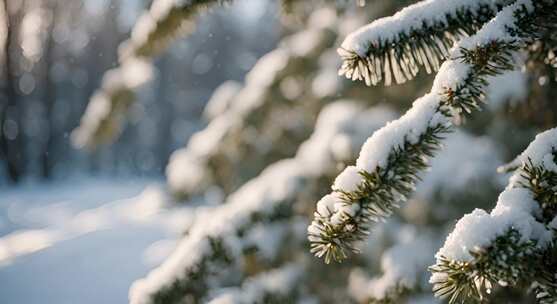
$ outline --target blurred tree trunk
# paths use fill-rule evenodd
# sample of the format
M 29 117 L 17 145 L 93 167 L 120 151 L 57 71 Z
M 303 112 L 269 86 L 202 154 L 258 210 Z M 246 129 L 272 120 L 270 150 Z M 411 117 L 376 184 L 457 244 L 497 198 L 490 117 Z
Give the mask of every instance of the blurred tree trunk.
M 5 15 L 5 21 L 6 33 L 4 47 L 4 67 L 3 74 L 4 79 L 0 101 L 0 149 L 2 158 L 6 163 L 7 176 L 10 182 L 17 183 L 24 173 L 25 167 L 25 146 L 22 127 L 23 117 L 23 109 L 22 100 L 16 90 L 16 77 L 15 73 L 17 56 L 18 42 L 17 34 L 19 31 L 19 25 L 21 17 L 21 8 L 12 13 L 9 4 L 9 0 L 4 0 L 2 4 Z
M 54 105 L 57 97 L 56 88 L 56 84 L 52 78 L 50 71 L 50 67 L 54 64 L 54 49 L 55 45 L 53 37 L 53 31 L 55 26 L 57 15 L 58 4 L 54 1 L 50 6 L 52 19 L 50 20 L 47 32 L 43 59 L 44 73 L 44 87 L 43 100 L 46 112 L 46 119 L 48 127 L 42 153 L 40 154 L 41 172 L 41 176 L 45 179 L 51 178 L 52 170 L 55 164 L 56 158 L 54 147 L 55 149 L 56 125 L 55 116 L 53 112 Z

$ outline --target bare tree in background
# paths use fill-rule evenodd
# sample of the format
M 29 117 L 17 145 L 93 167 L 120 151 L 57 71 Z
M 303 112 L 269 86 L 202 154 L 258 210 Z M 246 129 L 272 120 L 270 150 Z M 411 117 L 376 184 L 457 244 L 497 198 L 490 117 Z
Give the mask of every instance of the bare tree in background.
M 14 2 L 9 3 L 9 0 L 4 0 L 3 4 L 5 33 L 4 46 L 3 83 L 0 96 L 0 154 L 6 165 L 7 175 L 11 182 L 18 182 L 25 169 L 25 144 L 21 130 L 23 110 L 23 105 L 16 90 L 15 61 L 13 57 L 18 56 L 19 48 L 17 35 L 22 15 L 22 7 L 25 1 L 21 1 L 17 6 L 12 7 Z

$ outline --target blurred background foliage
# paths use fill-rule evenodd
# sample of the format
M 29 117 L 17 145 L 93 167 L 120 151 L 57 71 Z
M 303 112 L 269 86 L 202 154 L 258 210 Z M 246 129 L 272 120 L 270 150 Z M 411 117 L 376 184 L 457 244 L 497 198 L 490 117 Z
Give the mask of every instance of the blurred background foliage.
M 157 78 L 139 91 L 137 101 L 130 110 L 129 123 L 116 143 L 100 147 L 89 154 L 72 148 L 70 141 L 71 131 L 76 128 L 92 93 L 100 86 L 104 72 L 118 65 L 118 45 L 129 37 L 129 32 L 142 12 L 150 6 L 150 1 L 105 0 L 97 1 L 61 1 L 5 0 L 2 4 L 2 62 L 0 108 L 2 130 L 0 139 L 1 163 L 1 182 L 16 182 L 24 178 L 52 178 L 84 173 L 160 175 L 163 171 L 171 151 L 183 145 L 191 133 L 203 126 L 199 116 L 209 96 L 218 85 L 227 80 L 240 80 L 260 56 L 274 47 L 282 31 L 275 5 L 266 1 L 243 1 L 236 5 L 211 11 L 199 17 L 196 31 L 185 40 L 177 41 L 155 61 Z

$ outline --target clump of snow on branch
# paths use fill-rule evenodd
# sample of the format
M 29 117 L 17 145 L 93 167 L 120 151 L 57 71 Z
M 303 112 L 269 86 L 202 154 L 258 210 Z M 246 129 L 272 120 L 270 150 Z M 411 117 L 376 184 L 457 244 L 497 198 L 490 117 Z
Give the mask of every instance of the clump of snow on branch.
M 209 121 L 215 118 L 224 113 L 232 107 L 232 102 L 235 96 L 237 95 L 241 88 L 241 84 L 235 81 L 230 80 L 223 83 L 215 90 L 204 109 L 203 116 Z
M 502 191 L 496 206 L 490 214 L 480 209 L 475 210 L 458 221 L 453 232 L 448 236 L 444 246 L 439 251 L 436 255 L 460 261 L 469 261 L 473 259 L 470 253 L 473 249 L 485 247 L 491 244 L 497 236 L 501 236 L 511 227 L 518 230 L 521 236 L 521 242 L 532 240 L 537 240 L 541 246 L 545 246 L 551 239 L 552 233 L 546 229 L 544 225 L 536 221 L 533 214 L 539 211 L 538 207 L 528 190 L 520 188 L 513 188 Z
M 188 192 L 190 195 L 203 193 L 210 185 L 212 181 L 210 173 L 207 168 L 208 156 L 214 153 L 223 139 L 226 135 L 229 128 L 233 121 L 229 120 L 227 116 L 221 116 L 212 120 L 208 127 L 192 136 L 186 148 L 178 150 L 172 153 L 166 171 L 168 185 L 173 192 Z
M 384 79 L 386 85 L 390 85 L 393 79 L 398 83 L 403 83 L 415 77 L 419 70 L 419 65 L 425 66 L 427 73 L 438 70 L 443 60 L 449 57 L 451 44 L 460 37 L 470 35 L 495 14 L 501 6 L 510 2 L 503 0 L 492 0 L 472 1 L 448 0 L 446 1 L 423 1 L 407 7 L 392 16 L 379 19 L 366 26 L 362 27 L 349 35 L 344 41 L 338 51 L 344 61 L 339 73 L 353 80 L 364 80 L 367 85 L 375 84 Z M 474 18 L 466 18 L 462 16 L 471 16 Z
M 457 11 L 466 9 L 471 11 L 476 12 L 481 5 L 493 6 L 503 1 L 487 0 L 452 0 L 440 1 L 431 0 L 420 2 L 409 6 L 401 10 L 392 16 L 379 19 L 361 28 L 347 36 L 342 44 L 342 48 L 355 51 L 360 57 L 365 57 L 368 50 L 375 42 L 384 41 L 396 41 L 400 33 L 410 34 L 412 30 L 419 29 L 425 24 L 432 24 L 436 22 L 447 24 L 447 15 L 454 15 Z
M 184 32 L 191 32 L 195 27 L 195 18 L 209 6 L 224 2 L 219 0 L 157 0 L 152 2 L 150 9 L 143 13 L 139 18 L 131 32 L 131 37 L 119 46 L 119 54 L 121 61 L 131 57 L 150 57 L 154 55 L 167 47 L 174 37 Z
M 520 234 L 520 242 L 535 240 L 539 246 L 543 248 L 551 242 L 553 232 L 547 229 L 545 225 L 536 219 L 536 215 L 540 213 L 540 205 L 534 200 L 533 193 L 528 189 L 522 187 L 525 177 L 520 169 L 512 175 L 508 186 L 500 195 L 495 208 L 489 213 L 479 209 L 463 217 L 457 224 L 453 232 L 448 236 L 444 246 L 437 253 L 438 258 L 442 256 L 453 260 L 468 261 L 472 259 L 470 252 L 474 249 L 488 246 L 497 236 L 501 236 L 511 228 L 516 229 Z M 536 138 L 520 156 L 519 161 L 523 164 L 530 163 L 535 166 L 539 165 L 552 172 L 557 172 L 557 166 L 554 161 L 553 153 L 557 147 L 557 129 L 552 129 L 538 135 Z M 436 279 L 434 274 L 431 280 L 435 283 Z
M 409 111 L 405 113 L 402 117 L 388 124 L 383 128 L 373 134 L 366 142 L 362 148 L 356 164 L 357 167 L 368 172 L 372 172 L 378 167 L 386 167 L 387 160 L 393 149 L 401 147 L 407 141 L 412 144 L 418 142 L 420 136 L 429 128 L 434 128 L 438 126 L 449 126 L 451 122 L 450 118 L 439 112 L 440 98 L 430 93 L 415 101 Z
M 238 230 L 250 226 L 251 215 L 257 213 L 261 217 L 272 216 L 280 204 L 286 203 L 292 199 L 290 195 L 303 186 L 299 179 L 301 169 L 294 161 L 282 161 L 268 168 L 257 178 L 247 183 L 240 189 L 229 197 L 226 203 L 209 214 L 207 219 L 203 219 L 199 225 L 194 225 L 186 238 L 180 243 L 175 251 L 161 266 L 153 270 L 146 278 L 136 281 L 130 289 L 130 303 L 150 303 L 150 297 L 159 290 L 180 280 L 188 280 L 187 276 L 198 268 L 204 257 L 211 254 L 210 239 L 217 239 L 221 241 L 227 253 L 236 261 L 245 245 L 254 246 L 254 244 L 246 244 L 237 234 Z M 281 240 L 274 240 L 275 243 Z
M 102 84 L 103 89 L 98 91 L 93 95 L 81 120 L 80 125 L 72 134 L 72 142 L 79 148 L 91 145 L 99 140 L 103 140 L 106 138 L 95 138 L 98 137 L 104 137 L 111 138 L 115 132 L 119 132 L 121 121 L 133 97 L 133 91 L 144 85 L 153 78 L 154 70 L 152 64 L 148 61 L 140 59 L 128 60 L 119 67 L 108 71 L 103 75 Z

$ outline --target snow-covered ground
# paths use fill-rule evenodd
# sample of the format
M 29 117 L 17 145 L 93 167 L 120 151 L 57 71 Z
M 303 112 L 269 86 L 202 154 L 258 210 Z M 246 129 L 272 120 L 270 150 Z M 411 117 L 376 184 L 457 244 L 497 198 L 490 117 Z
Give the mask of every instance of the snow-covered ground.
M 20 186 L 16 188 L 0 188 L 0 303 L 51 304 L 126 303 L 128 298 L 128 288 L 134 280 L 145 275 L 148 270 L 160 263 L 173 248 L 177 237 L 183 232 L 193 218 L 192 207 L 175 207 L 171 210 L 161 181 L 141 179 L 101 179 L 85 178 L 70 182 Z

